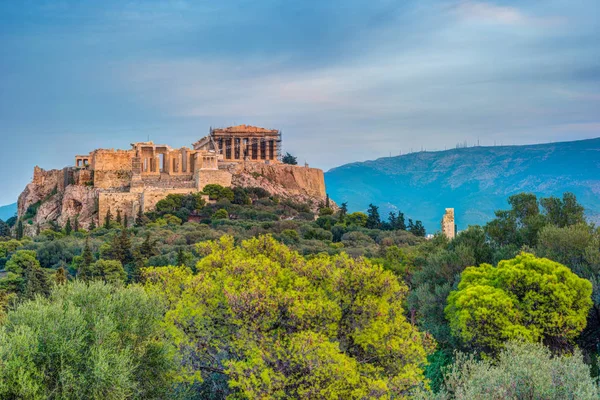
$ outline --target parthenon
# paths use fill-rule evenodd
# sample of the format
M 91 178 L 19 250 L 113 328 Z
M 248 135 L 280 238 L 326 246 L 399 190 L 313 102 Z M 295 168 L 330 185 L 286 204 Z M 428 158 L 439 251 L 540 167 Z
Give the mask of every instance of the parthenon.
M 201 139 L 197 142 L 193 144 L 195 150 L 200 150 L 213 151 L 221 156 L 222 161 L 237 162 L 244 161 L 257 162 L 261 162 L 269 164 L 279 162 L 281 145 L 281 132 L 278 130 L 245 125 L 236 126 L 225 128 L 210 129 L 209 135 Z

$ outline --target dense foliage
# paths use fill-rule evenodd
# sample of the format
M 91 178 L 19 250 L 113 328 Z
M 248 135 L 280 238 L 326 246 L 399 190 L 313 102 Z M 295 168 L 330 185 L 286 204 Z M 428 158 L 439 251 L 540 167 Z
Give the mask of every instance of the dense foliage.
M 600 343 L 600 231 L 585 221 L 583 209 L 572 194 L 540 199 L 527 193 L 508 198 L 510 209 L 501 211 L 485 226 L 468 226 L 451 241 L 440 234 L 426 240 L 422 223 L 396 211 L 382 218 L 378 205 L 371 204 L 365 212 L 348 210 L 347 204 L 297 202 L 273 196 L 261 188 L 228 188 L 209 184 L 201 194 L 167 196 L 152 212 L 131 216 L 114 209 L 90 226 L 82 227 L 76 215 L 60 227 L 55 222 L 31 235 L 33 220 L 15 219 L 0 225 L 0 398 L 55 398 L 173 398 L 178 399 L 307 398 L 402 398 L 406 397 L 483 398 L 481 393 L 520 391 L 511 398 L 537 398 L 562 398 L 557 379 L 586 398 L 597 374 Z M 536 373 L 520 369 L 533 357 L 536 363 L 549 362 L 561 374 L 539 367 Z M 504 386 L 515 373 L 537 383 L 534 391 L 519 379 L 510 389 Z M 511 356 L 519 363 L 512 372 L 506 365 Z M 511 344 L 514 338 L 533 343 Z M 115 384 L 106 384 L 109 375 Z
M 582 331 L 586 324 L 586 318 L 591 305 L 592 286 L 589 281 L 578 277 L 565 266 L 547 259 L 537 258 L 530 254 L 523 253 L 513 259 L 499 262 L 497 267 L 487 264 L 468 268 L 462 272 L 458 289 L 450 294 L 447 300 L 446 312 L 453 332 L 469 346 L 490 352 L 498 351 L 507 341 L 518 339 L 533 342 L 543 341 L 552 348 L 564 348 Z
M 50 298 L 39 297 L 34 300 L 24 302 L 8 313 L 0 329 L 0 398 L 43 399 L 49 398 L 62 399 L 162 399 L 170 389 L 171 373 L 175 359 L 168 343 L 164 341 L 161 326 L 162 311 L 160 303 L 138 286 L 130 286 L 126 288 L 99 283 L 85 284 L 81 282 L 75 282 L 55 287 Z

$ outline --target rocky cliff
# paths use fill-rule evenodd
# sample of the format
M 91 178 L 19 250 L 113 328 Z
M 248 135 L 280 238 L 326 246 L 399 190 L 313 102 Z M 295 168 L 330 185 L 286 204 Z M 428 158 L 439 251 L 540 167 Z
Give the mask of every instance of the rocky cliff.
M 19 197 L 18 204 L 18 216 L 24 220 L 26 234 L 33 234 L 39 225 L 42 230 L 55 220 L 60 226 L 64 226 L 69 218 L 72 222 L 77 217 L 82 227 L 87 227 L 93 219 L 98 225 L 98 200 L 100 193 L 119 193 L 124 188 L 100 188 L 94 187 L 92 178 L 87 170 L 70 167 L 60 170 L 44 170 L 36 166 L 34 170 L 34 177 Z M 319 169 L 279 164 L 270 165 L 255 163 L 223 165 L 223 172 L 228 171 L 231 175 L 232 186 L 251 186 L 260 187 L 281 198 L 289 198 L 297 201 L 313 203 L 315 209 L 326 197 L 323 171 Z

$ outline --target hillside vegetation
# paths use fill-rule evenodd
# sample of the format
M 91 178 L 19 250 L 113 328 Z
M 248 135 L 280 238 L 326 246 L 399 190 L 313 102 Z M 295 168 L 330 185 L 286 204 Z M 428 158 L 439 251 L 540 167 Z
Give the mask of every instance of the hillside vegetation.
M 501 399 L 598 399 L 598 350 L 600 342 L 600 230 L 585 221 L 584 210 L 572 193 L 542 199 L 528 192 L 513 196 L 486 226 L 472 226 L 450 241 L 440 234 L 426 241 L 423 225 L 399 212 L 383 216 L 372 203 L 366 213 L 350 211 L 344 203 L 335 211 L 326 199 L 314 214 L 309 204 L 283 200 L 259 187 L 229 188 L 209 184 L 204 190 L 210 201 L 197 194 L 168 196 L 151 212 L 133 217 L 107 212 L 100 225 L 83 230 L 76 218 L 25 237 L 22 220 L 0 221 L 0 398 L 53 399 Z

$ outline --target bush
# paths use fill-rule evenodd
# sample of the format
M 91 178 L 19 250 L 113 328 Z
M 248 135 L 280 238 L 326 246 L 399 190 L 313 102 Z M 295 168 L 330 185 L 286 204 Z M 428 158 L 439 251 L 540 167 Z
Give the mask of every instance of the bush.
M 218 209 L 213 215 L 213 219 L 217 220 L 222 219 L 228 219 L 229 217 L 229 215 L 226 209 Z
M 152 399 L 167 398 L 171 382 L 169 377 L 174 369 L 174 360 L 164 339 L 160 321 L 163 309 L 159 303 L 140 288 L 135 286 L 120 288 L 97 282 L 89 284 L 76 282 L 55 287 L 49 299 L 39 298 L 24 303 L 8 313 L 0 330 L 0 398 L 43 399 L 52 394 L 52 398 L 69 399 L 82 398 L 95 399 L 102 398 L 109 399 L 142 398 Z
M 445 378 L 445 389 L 439 398 L 467 400 L 536 399 L 558 400 L 567 399 L 590 400 L 599 398 L 598 384 L 590 376 L 590 369 L 584 362 L 580 352 L 570 355 L 553 357 L 550 351 L 539 343 L 511 343 L 507 344 L 505 349 L 501 351 L 497 360 L 476 361 L 473 356 L 459 354 L 454 365 L 450 369 Z

